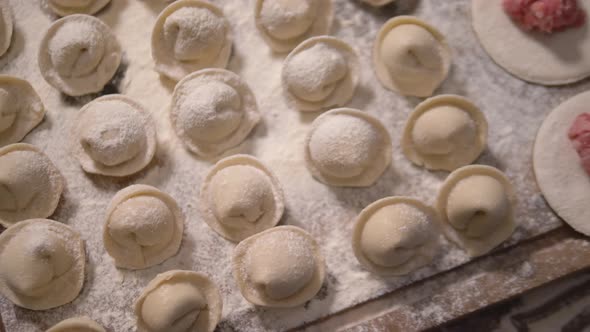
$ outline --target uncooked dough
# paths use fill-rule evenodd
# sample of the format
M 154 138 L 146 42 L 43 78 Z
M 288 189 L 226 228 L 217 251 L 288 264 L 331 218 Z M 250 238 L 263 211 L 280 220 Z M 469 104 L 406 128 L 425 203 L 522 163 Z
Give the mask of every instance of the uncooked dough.
M 162 11 L 156 20 L 152 33 L 151 41 L 152 45 L 152 56 L 155 62 L 155 70 L 173 80 L 178 81 L 192 72 L 209 67 L 226 68 L 231 52 L 233 39 L 230 25 L 220 8 L 206 1 L 190 0 L 180 0 L 171 4 Z
M 126 176 L 138 172 L 147 166 L 154 156 L 157 147 L 156 130 L 150 114 L 142 105 L 129 97 L 122 95 L 107 95 L 96 99 L 86 105 L 79 111 L 73 132 L 73 151 L 85 172 L 113 176 Z
M 84 282 L 85 256 L 84 244 L 78 233 L 71 228 L 61 223 L 46 219 L 30 219 L 19 223 L 4 231 L 0 236 L 0 292 L 17 306 L 33 310 L 44 310 L 60 306 L 70 302 L 78 296 Z
M 23 220 L 35 218 L 44 218 L 53 214 L 59 202 L 63 189 L 65 181 L 58 169 L 44 153 L 33 145 L 18 143 L 0 148 L 0 224 L 8 228 Z
M 138 332 L 183 332 L 194 331 L 213 332 L 222 315 L 222 300 L 218 288 L 207 275 L 196 272 L 179 270 L 171 270 L 156 276 L 145 288 L 135 304 L 135 314 L 137 318 Z
M 200 191 L 200 207 L 203 218 L 212 229 L 225 238 L 234 242 L 238 242 L 250 236 L 275 226 L 282 217 L 284 209 L 284 196 L 280 183 L 274 174 L 256 158 L 246 155 L 235 155 L 223 159 L 216 163 L 206 176 Z
M 428 169 L 453 171 L 458 168 L 472 163 L 483 151 L 486 145 L 488 127 L 486 118 L 476 105 L 461 96 L 451 95 L 440 95 L 426 100 L 418 105 L 408 118 L 404 131 L 401 144 L 403 152 L 408 159 L 418 166 L 423 166 Z
M 460 168 L 450 174 L 443 184 L 439 192 L 437 200 L 437 207 L 442 219 L 443 231 L 449 239 L 465 249 L 472 256 L 478 256 L 486 253 L 510 237 L 517 225 L 514 216 L 516 198 L 513 186 L 505 175 L 497 169 L 489 166 L 472 165 Z
M 13 20 L 11 10 L 7 0 L 0 0 L 0 56 L 4 55 L 10 46 L 12 38 L 13 28 Z
M 360 66 L 357 53 L 349 44 L 337 38 L 328 36 L 321 36 L 307 39 L 296 47 L 287 57 L 283 65 L 282 74 L 282 85 L 288 100 L 301 111 L 315 111 L 342 106 L 351 99 L 358 83 Z
M 355 255 L 360 263 L 371 272 L 381 275 L 388 276 L 404 275 L 430 263 L 435 255 L 440 243 L 440 234 L 438 217 L 435 210 L 416 199 L 396 196 L 384 198 L 377 201 L 364 208 L 356 219 L 353 231 L 352 244 Z
M 292 307 L 300 305 L 312 299 L 320 289 L 324 281 L 325 271 L 324 259 L 320 252 L 318 244 L 312 236 L 300 228 L 292 226 L 278 226 L 252 236 L 240 242 L 233 252 L 233 275 L 244 298 L 255 305 L 270 307 Z
M 55 13 L 60 16 L 65 16 L 73 14 L 85 14 L 92 15 L 96 13 L 103 8 L 108 4 L 109 4 L 110 0 L 48 0 L 47 3 L 49 7 Z
M 248 85 L 237 75 L 232 72 L 222 69 L 205 69 L 187 76 L 177 84 L 174 90 L 170 111 L 171 121 L 176 133 L 187 148 L 194 153 L 203 157 L 213 157 L 241 143 L 261 119 L 255 97 Z
M 273 51 L 282 53 L 290 51 L 303 41 L 314 36 L 325 35 L 329 34 L 333 19 L 332 0 L 257 0 L 255 8 L 255 18 L 256 26 L 265 41 Z
M 388 132 L 380 121 L 366 113 L 355 109 L 341 108 L 329 111 L 316 118 L 312 124 L 305 141 L 305 152 L 306 166 L 314 177 L 320 181 L 329 185 L 348 187 L 361 187 L 372 186 L 391 163 L 392 149 L 392 143 Z
M 42 121 L 46 111 L 44 106 L 39 96 L 28 81 L 16 77 L 5 75 L 0 75 L 0 147 L 21 141 L 28 133 Z
M 451 51 L 444 36 L 436 28 L 413 16 L 398 16 L 387 21 L 379 31 L 373 47 L 373 63 L 376 75 L 383 86 L 402 95 L 425 97 L 431 96 L 447 76 L 451 65 Z
M 473 27 L 480 42 L 485 50 L 498 65 L 513 75 L 526 81 L 546 85 L 560 85 L 575 82 L 590 76 L 590 34 L 588 22 L 579 28 L 573 28 L 549 34 L 535 31 L 526 31 L 510 18 L 505 12 L 502 6 L 502 1 L 472 0 L 472 19 Z M 590 13 L 590 0 L 578 0 L 579 7 L 587 13 Z
M 585 92 L 568 100 L 553 110 L 544 121 L 539 130 L 534 144 L 533 161 L 534 170 L 537 182 L 546 200 L 553 210 L 565 221 L 577 231 L 590 236 L 590 176 L 585 172 L 578 155 L 567 135 L 569 129 L 578 115 L 587 112 L 590 104 L 590 92 Z
M 142 269 L 159 264 L 177 253 L 181 243 L 184 226 L 184 216 L 176 201 L 169 195 L 151 186 L 136 184 L 120 190 L 113 198 L 107 209 L 106 219 L 103 231 L 103 240 L 106 251 L 114 260 L 116 266 L 129 269 Z
M 87 317 L 75 317 L 73 318 L 65 319 L 52 327 L 45 332 L 107 332 L 104 328 L 97 323 L 91 319 Z

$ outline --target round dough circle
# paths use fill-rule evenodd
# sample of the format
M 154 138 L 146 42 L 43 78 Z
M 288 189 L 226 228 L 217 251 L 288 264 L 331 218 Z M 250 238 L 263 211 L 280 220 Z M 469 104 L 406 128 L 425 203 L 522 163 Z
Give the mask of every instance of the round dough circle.
M 72 318 L 66 319 L 53 326 L 45 332 L 107 332 L 104 328 L 97 323 L 91 319 L 87 317 L 76 317 Z
M 516 194 L 512 185 L 504 173 L 493 167 L 480 165 L 468 165 L 460 168 L 451 173 L 442 185 L 437 198 L 437 208 L 439 212 L 443 231 L 447 238 L 463 248 L 473 257 L 485 254 L 503 242 L 510 237 L 517 225 L 514 216 L 516 201 Z M 491 226 L 495 229 L 482 229 L 487 236 L 471 237 L 451 225 L 447 208 L 450 201 L 458 208 L 466 209 L 463 214 L 468 214 L 473 218 L 485 212 L 484 216 L 494 212 L 494 198 L 499 198 L 505 201 L 507 209 L 505 219 L 501 220 L 499 225 L 479 225 L 483 227 Z M 453 192 L 456 188 L 460 188 L 459 199 L 453 198 Z M 476 183 L 472 182 L 463 185 L 462 182 L 467 179 L 475 179 Z M 467 196 L 472 202 L 464 202 L 459 200 Z M 501 194 L 496 191 L 495 185 L 501 186 Z M 487 188 L 490 192 L 483 192 Z
M 191 328 L 186 330 L 213 332 L 222 316 L 222 300 L 218 289 L 211 279 L 205 275 L 194 271 L 172 270 L 157 275 L 144 289 L 135 304 L 135 314 L 137 318 L 138 332 L 148 332 L 171 331 L 171 326 L 164 329 L 153 329 L 145 322 L 144 311 L 150 314 L 150 320 L 155 320 L 159 323 L 168 322 L 172 325 L 176 320 L 185 321 L 191 309 L 200 311 L 194 323 L 190 324 Z M 195 308 L 196 302 L 204 302 L 204 307 Z M 148 305 L 144 306 L 147 301 Z
M 554 109 L 543 122 L 537 134 L 534 146 L 533 157 L 533 164 L 535 176 L 540 189 L 549 205 L 560 217 L 577 231 L 590 236 L 590 206 L 588 202 L 590 195 L 590 176 L 585 172 L 577 153 L 568 137 L 568 132 L 577 116 L 588 111 L 588 106 L 590 102 L 590 92 L 584 92 L 566 101 Z
M 157 149 L 156 128 L 149 111 L 143 106 L 129 97 L 122 95 L 107 95 L 96 99 L 85 105 L 79 111 L 73 133 L 73 151 L 84 171 L 89 173 L 120 177 L 136 173 L 145 168 L 153 158 Z M 127 142 L 127 144 L 136 146 L 135 156 L 127 160 L 108 165 L 93 159 L 97 157 L 92 155 L 83 147 L 82 140 L 86 132 L 103 125 L 110 125 L 123 126 L 131 124 L 141 126 L 137 129 L 142 131 L 143 137 L 137 137 L 138 142 Z M 105 117 L 104 112 L 113 112 L 110 108 L 105 110 L 108 106 L 115 107 L 115 114 L 122 113 L 119 120 L 115 116 Z M 116 158 L 108 149 L 100 153 L 101 158 Z M 122 128 L 115 127 L 119 132 L 118 139 L 128 138 L 129 135 L 121 135 Z M 102 147 L 111 145 L 100 140 L 95 143 Z M 103 139 L 101 130 L 99 139 Z M 125 151 L 119 151 L 122 156 Z M 120 148 L 129 148 L 127 145 Z
M 388 132 L 379 120 L 362 111 L 346 108 L 339 108 L 327 112 L 316 118 L 313 122 L 305 140 L 305 155 L 306 165 L 311 174 L 321 182 L 332 186 L 351 187 L 362 187 L 371 186 L 381 175 L 391 163 L 392 151 L 392 143 Z M 332 169 L 340 169 L 344 172 L 351 173 L 344 176 L 334 176 L 326 167 L 327 165 Z M 326 165 L 322 166 L 314 157 L 312 150 L 314 146 L 317 154 L 323 153 L 322 162 Z M 373 133 L 367 133 L 365 127 L 374 129 Z M 354 130 L 359 133 L 351 134 L 350 130 Z M 347 128 L 337 128 L 340 126 L 347 126 Z M 333 147 L 337 142 L 339 147 Z M 347 151 L 356 149 L 362 151 Z M 331 151 L 329 155 L 324 154 Z
M 255 97 L 248 85 L 235 73 L 222 69 L 204 69 L 188 75 L 177 84 L 174 90 L 170 110 L 171 121 L 177 135 L 188 149 L 199 156 L 208 158 L 218 155 L 244 141 L 252 130 L 261 119 Z M 185 126 L 191 124 L 189 120 L 193 120 L 195 128 L 194 133 L 189 132 Z M 211 137 L 194 137 L 196 133 L 201 135 L 205 129 Z M 216 115 L 203 114 L 195 111 L 208 112 Z M 199 89 L 204 89 L 205 94 L 197 93 Z M 233 116 L 225 116 L 228 112 L 236 114 Z M 226 94 L 232 97 L 227 101 Z M 185 110 L 183 105 L 190 108 Z
M 175 81 L 179 81 L 192 72 L 206 68 L 226 68 L 231 54 L 233 38 L 230 25 L 220 8 L 206 1 L 192 0 L 180 0 L 169 5 L 159 14 L 154 25 L 151 38 L 151 48 L 152 56 L 155 62 L 155 70 Z M 177 45 L 168 45 L 166 38 L 165 26 L 169 17 L 187 15 L 196 10 L 200 12 L 200 17 L 192 20 L 186 17 L 178 17 L 178 22 L 169 23 L 179 25 L 179 23 L 187 24 L 194 23 L 196 19 L 202 24 L 206 23 L 212 25 L 223 24 L 223 38 L 214 38 L 213 41 L 221 43 L 217 55 L 212 55 L 205 59 L 196 59 L 186 60 L 177 58 L 175 54 Z M 191 33 L 220 33 L 215 26 L 207 26 L 196 29 L 192 26 L 186 29 L 187 37 L 198 38 L 213 38 L 207 36 L 192 36 Z M 202 44 L 210 44 L 211 40 L 197 40 L 197 46 L 193 39 L 193 43 L 179 43 L 186 48 L 198 48 L 200 53 L 204 53 Z M 183 30 L 177 27 L 177 34 L 182 33 Z M 202 17 L 208 14 L 212 17 Z M 212 18 L 216 16 L 217 22 Z M 187 53 L 191 50 L 183 50 Z M 182 48 L 178 51 L 183 52 Z
M 7 228 L 19 223 L 23 220 L 37 218 L 44 218 L 53 214 L 59 202 L 65 182 L 61 173 L 46 155 L 38 148 L 30 144 L 18 143 L 0 148 L 0 224 Z
M 0 75 L 0 147 L 21 141 L 28 133 L 42 121 L 46 111 L 44 106 L 39 96 L 28 81 L 16 77 L 5 75 Z
M 451 66 L 451 51 L 444 36 L 436 28 L 413 16 L 397 16 L 387 21 L 380 29 L 375 40 L 373 48 L 373 64 L 376 75 L 383 86 L 388 89 L 404 95 L 420 97 L 430 97 L 447 76 Z M 395 40 L 400 49 L 396 50 L 390 49 L 395 54 L 389 54 L 394 60 L 393 55 L 408 57 L 405 64 L 401 58 L 394 62 L 401 67 L 397 69 L 400 76 L 405 75 L 403 79 L 393 77 L 381 54 L 383 45 L 394 41 L 388 41 L 387 38 L 394 29 L 402 29 L 406 30 Z M 435 69 L 425 67 L 424 61 L 431 61 L 434 59 L 441 62 Z M 412 40 L 412 36 L 417 37 L 429 38 L 432 40 Z M 438 48 L 436 52 L 430 52 L 429 46 Z M 428 42 L 436 41 L 436 45 L 424 45 Z M 415 27 L 419 29 L 412 31 Z M 420 64 L 419 68 L 416 63 Z M 433 66 L 435 64 L 427 64 Z
M 50 9 L 56 14 L 60 16 L 66 16 L 74 14 L 83 14 L 92 15 L 96 13 L 109 4 L 111 0 L 87 0 L 85 5 L 83 0 L 82 1 L 76 0 L 47 0 L 47 3 Z M 82 6 L 76 6 L 75 3 L 78 2 L 82 2 Z M 68 6 L 68 2 L 72 2 L 72 4 Z
M 207 175 L 202 185 L 200 193 L 200 207 L 203 218 L 214 231 L 228 240 L 234 242 L 238 242 L 248 237 L 261 232 L 278 224 L 284 212 L 284 196 L 282 188 L 277 178 L 267 167 L 254 157 L 246 155 L 235 155 L 223 159 L 217 162 Z M 230 211 L 234 209 L 246 210 L 252 203 L 262 205 L 262 213 L 254 222 L 240 218 L 236 221 L 237 227 L 233 227 L 223 222 L 216 214 L 216 198 L 214 185 L 219 185 L 220 183 L 224 186 L 218 189 L 222 199 L 231 201 L 222 203 L 230 207 Z M 251 199 L 259 192 L 251 186 L 262 184 L 268 185 L 269 193 L 265 192 L 262 198 L 253 202 L 243 201 L 247 198 Z M 218 174 L 224 176 L 216 182 Z M 261 183 L 253 180 L 265 181 Z
M 443 170 L 452 171 L 458 168 L 469 164 L 476 160 L 485 148 L 487 140 L 488 125 L 485 117 L 478 107 L 466 98 L 455 95 L 441 95 L 427 99 L 419 104 L 410 115 L 405 126 L 401 144 L 404 155 L 413 163 L 431 170 Z M 415 131 L 419 124 L 420 136 L 425 140 L 424 145 L 440 145 L 431 147 L 436 150 L 441 149 L 441 153 L 422 153 L 414 140 Z M 425 119 L 422 117 L 430 112 L 431 116 Z M 471 121 L 466 123 L 461 119 Z M 423 122 L 419 122 L 422 118 Z
M 234 277 L 244 298 L 255 305 L 268 307 L 285 308 L 298 306 L 312 299 L 322 287 L 325 275 L 325 263 L 317 243 L 311 235 L 302 229 L 294 226 L 277 226 L 252 236 L 239 243 L 234 250 L 232 262 Z M 283 293 L 293 289 L 285 289 L 297 282 L 295 293 L 283 298 L 272 298 L 265 292 L 265 286 L 255 284 L 250 275 L 253 270 L 266 281 L 274 280 L 276 284 L 272 288 L 276 292 Z M 305 280 L 304 276 L 299 276 L 304 269 L 297 264 L 313 264 L 313 270 L 312 275 L 306 275 L 310 280 Z M 262 256 L 251 255 L 251 251 L 259 246 L 263 247 L 255 252 Z M 305 252 L 311 253 L 313 258 L 306 256 Z M 301 281 L 308 281 L 302 285 Z
M 13 20 L 11 10 L 7 0 L 0 0 L 0 56 L 4 55 L 10 46 L 12 38 L 13 28 Z
M 144 269 L 161 263 L 177 253 L 181 244 L 184 226 L 184 215 L 174 198 L 152 186 L 136 184 L 122 189 L 114 196 L 109 205 L 103 230 L 103 240 L 106 251 L 114 260 L 116 267 L 131 269 Z M 168 240 L 168 243 L 160 243 L 164 240 Z
M 566 30 L 549 34 L 532 31 L 525 31 L 507 15 L 503 9 L 501 1 L 472 0 L 472 24 L 478 38 L 483 47 L 494 62 L 511 74 L 523 80 L 544 85 L 561 85 L 575 82 L 590 76 L 590 41 L 589 26 L 587 22 L 581 28 L 570 28 Z M 590 0 L 579 0 L 579 5 L 586 13 L 590 12 Z
M 85 260 L 85 253 L 84 244 L 79 234 L 71 228 L 61 223 L 47 219 L 29 219 L 19 223 L 0 234 L 0 266 L 4 268 L 0 270 L 0 292 L 13 303 L 21 307 L 33 310 L 44 310 L 60 306 L 73 301 L 81 291 L 84 282 Z M 38 286 L 44 290 L 34 296 L 27 296 L 14 289 L 6 277 L 12 271 L 7 271 L 5 263 L 12 267 L 17 266 L 22 269 L 19 274 L 18 280 L 25 284 L 24 286 L 35 287 L 34 282 L 46 282 L 45 287 Z M 27 258 L 32 261 L 19 260 L 13 263 L 8 261 L 4 254 L 6 250 L 12 250 L 16 253 L 22 253 L 21 259 Z M 58 276 L 48 275 L 47 271 L 63 268 L 68 269 Z M 62 245 L 61 251 L 50 247 L 58 243 Z M 69 266 L 64 257 L 59 255 L 65 255 L 71 260 Z M 22 252 L 22 250 L 29 250 L 33 253 Z M 16 238 L 16 244 L 10 243 Z M 38 280 L 50 277 L 50 280 Z M 9 258 L 17 258 L 10 254 Z M 19 247 L 11 249 L 15 245 Z M 59 268 L 55 264 L 61 264 Z M 28 281 L 32 285 L 26 285 Z M 48 258 L 49 253 L 53 254 Z
M 288 101 L 301 111 L 317 111 L 323 109 L 344 106 L 352 97 L 359 81 L 360 66 L 357 53 L 350 45 L 340 39 L 329 36 L 320 36 L 308 39 L 297 46 L 285 59 L 282 69 L 282 86 Z M 319 100 L 309 100 L 297 95 L 296 91 L 291 90 L 294 83 L 304 90 L 300 94 L 308 96 L 312 93 L 321 93 Z M 308 91 L 313 85 L 318 83 L 322 86 L 316 86 L 314 91 Z M 324 77 L 318 77 L 321 73 Z
M 274 52 L 285 53 L 291 51 L 302 42 L 310 37 L 329 34 L 330 29 L 333 21 L 333 15 L 332 0 L 257 0 L 254 14 L 256 26 L 264 40 Z M 270 4 L 268 9 L 270 13 L 276 15 L 281 14 L 286 15 L 284 19 L 298 30 L 305 30 L 304 32 L 285 38 L 280 38 L 271 34 L 262 17 L 263 6 L 268 3 Z M 298 15 L 289 15 L 289 7 L 301 6 L 305 1 L 308 6 L 316 6 L 315 12 L 309 14 L 315 16 L 306 30 L 300 25 L 304 22 L 300 22 L 293 23 L 294 18 Z M 275 23 L 280 22 L 280 17 L 269 17 L 268 21 Z M 314 9 L 307 9 L 312 11 Z

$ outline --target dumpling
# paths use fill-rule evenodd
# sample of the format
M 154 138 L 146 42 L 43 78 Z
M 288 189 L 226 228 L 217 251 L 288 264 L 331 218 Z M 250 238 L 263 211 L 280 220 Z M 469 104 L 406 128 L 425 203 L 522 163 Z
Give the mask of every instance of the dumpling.
M 396 0 L 360 0 L 372 6 L 377 7 L 385 6 L 386 5 L 394 2 Z
M 234 155 L 221 160 L 210 170 L 203 183 L 200 194 L 200 205 L 203 218 L 212 229 L 225 238 L 234 242 L 238 242 L 254 234 L 275 226 L 282 216 L 284 209 L 284 198 L 281 186 L 274 174 L 256 158 L 246 155 Z
M 473 165 L 462 167 L 451 173 L 442 186 L 437 199 L 437 207 L 442 219 L 443 231 L 448 238 L 462 247 L 472 256 L 478 256 L 486 253 L 510 237 L 516 226 L 514 215 L 514 209 L 516 202 L 515 191 L 507 178 L 501 171 L 489 166 Z
M 282 84 L 288 101 L 294 104 L 300 111 L 314 111 L 344 105 L 352 98 L 359 79 L 359 63 L 358 56 L 350 45 L 339 39 L 328 36 L 321 36 L 308 39 L 296 47 L 287 57 L 283 65 L 282 74 Z
M 158 275 L 146 286 L 135 305 L 135 314 L 137 318 L 138 332 L 177 332 L 194 331 L 213 332 L 222 315 L 222 300 L 218 288 L 207 276 L 197 272 L 178 270 L 172 270 Z
M 0 75 L 0 147 L 6 145 L 19 142 L 35 127 L 42 121 L 46 111 L 44 106 L 39 96 L 28 81 L 16 77 L 5 75 Z
M 407 197 L 389 197 L 378 200 L 366 207 L 357 217 L 354 227 L 352 241 L 354 253 L 360 263 L 371 272 L 385 276 L 404 275 L 430 263 L 435 255 L 440 243 L 440 236 L 438 216 L 435 210 L 418 200 Z
M 4 55 L 10 46 L 12 38 L 13 28 L 13 20 L 11 10 L 7 0 L 0 0 L 0 56 Z
M 35 218 L 44 218 L 52 215 L 57 206 L 62 193 L 65 181 L 58 169 L 44 153 L 34 146 L 22 143 L 17 143 L 0 148 L 0 224 L 7 228 L 18 223 L 23 220 Z
M 305 152 L 306 166 L 314 177 L 320 181 L 329 185 L 349 187 L 362 187 L 371 186 L 387 168 L 391 162 L 392 150 L 391 138 L 382 123 L 377 119 L 364 112 L 355 109 L 341 108 L 328 111 L 315 119 L 307 135 L 305 143 Z
M 151 186 L 138 184 L 130 186 L 121 190 L 114 196 L 109 205 L 103 232 L 103 240 L 106 251 L 114 260 L 116 266 L 131 269 L 141 269 L 159 264 L 177 253 L 181 243 L 184 226 L 184 215 L 175 200 L 167 194 Z
M 91 15 L 96 13 L 107 5 L 111 0 L 48 0 L 47 2 L 52 11 L 56 14 L 60 16 L 65 16 L 73 14 L 86 14 Z
M 325 275 L 324 259 L 320 252 L 318 244 L 312 236 L 300 228 L 292 226 L 278 226 L 252 236 L 239 243 L 234 250 L 233 259 L 233 275 L 244 298 L 255 305 L 270 307 L 292 307 L 300 305 L 312 299 L 320 289 L 323 283 Z
M 171 121 L 177 135 L 189 150 L 202 157 L 212 157 L 240 144 L 261 119 L 255 97 L 246 83 L 237 75 L 229 71 L 221 69 L 206 69 L 194 73 L 186 77 L 176 85 L 172 98 L 170 113 Z
M 230 25 L 220 8 L 206 1 L 190 0 L 180 0 L 171 4 L 163 10 L 156 20 L 152 33 L 152 56 L 155 62 L 155 70 L 173 80 L 178 81 L 192 72 L 209 67 L 226 68 L 231 52 L 233 39 Z
M 112 78 L 117 70 L 121 61 L 121 47 L 110 28 L 100 20 L 92 16 L 79 14 L 64 17 L 56 21 L 50 26 L 42 40 L 39 48 L 38 61 L 41 73 L 45 80 L 55 88 L 67 95 L 74 96 L 79 96 L 91 93 L 100 92 Z
M 460 167 L 472 163 L 483 151 L 486 145 L 488 124 L 484 114 L 470 101 L 462 97 L 454 95 L 440 95 L 426 100 L 418 105 L 408 119 L 404 131 L 401 144 L 403 152 L 408 159 L 417 165 L 426 167 L 427 169 L 452 171 Z
M 146 167 L 152 159 L 157 148 L 156 129 L 150 114 L 143 106 L 134 100 L 124 95 L 107 95 L 96 99 L 87 104 L 79 111 L 73 132 L 73 150 L 85 172 L 113 176 L 125 176 L 136 173 Z
M 289 52 L 303 41 L 311 37 L 321 35 L 325 35 L 329 33 L 333 19 L 332 0 L 257 0 L 255 8 L 255 18 L 256 26 L 267 44 L 276 52 Z
M 451 51 L 443 35 L 435 28 L 415 17 L 409 16 L 398 16 L 386 22 L 380 30 L 375 41 L 373 51 L 373 63 L 377 77 L 381 83 L 386 88 L 404 95 L 423 97 L 430 97 L 447 76 L 451 65 Z
M 65 319 L 52 327 L 45 332 L 107 332 L 104 328 L 97 323 L 91 319 L 87 317 L 75 317 L 73 318 Z
M 30 219 L 19 223 L 0 234 L 0 293 L 16 305 L 25 308 L 33 310 L 44 310 L 60 306 L 73 301 L 78 295 L 82 288 L 84 280 L 85 259 L 85 251 L 83 242 L 78 233 L 71 228 L 61 223 L 46 219 Z

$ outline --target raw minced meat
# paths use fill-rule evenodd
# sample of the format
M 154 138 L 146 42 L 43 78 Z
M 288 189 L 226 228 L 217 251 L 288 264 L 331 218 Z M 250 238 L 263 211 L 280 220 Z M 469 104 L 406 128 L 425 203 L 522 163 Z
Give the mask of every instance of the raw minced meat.
M 577 116 L 569 130 L 568 136 L 577 152 L 580 157 L 582 165 L 588 174 L 590 175 L 590 113 L 583 113 Z
M 527 30 L 537 30 L 548 33 L 565 29 L 571 27 L 581 27 L 585 22 L 585 11 L 579 7 L 576 0 L 502 0 L 504 9 L 509 16 Z

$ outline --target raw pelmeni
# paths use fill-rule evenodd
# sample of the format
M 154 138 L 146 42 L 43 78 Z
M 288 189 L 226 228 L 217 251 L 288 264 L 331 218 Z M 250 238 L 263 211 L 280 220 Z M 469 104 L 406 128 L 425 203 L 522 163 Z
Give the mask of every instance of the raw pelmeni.
M 104 328 L 97 323 L 91 319 L 87 317 L 76 317 L 72 318 L 66 319 L 53 326 L 45 332 L 107 332 Z
M 0 56 L 6 53 L 11 44 L 13 29 L 13 20 L 11 10 L 7 0 L 0 0 Z
M 47 3 L 53 12 L 60 16 L 65 16 L 73 14 L 86 14 L 91 15 L 96 13 L 107 5 L 111 0 L 47 0 Z

